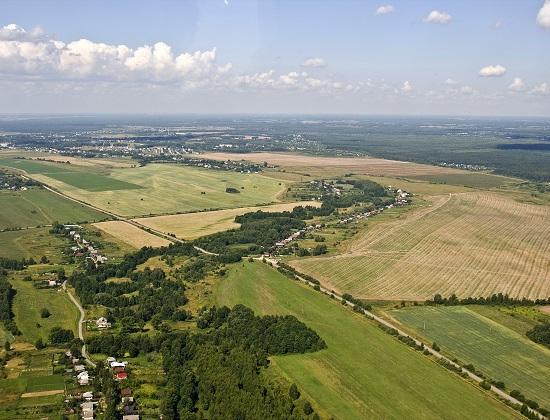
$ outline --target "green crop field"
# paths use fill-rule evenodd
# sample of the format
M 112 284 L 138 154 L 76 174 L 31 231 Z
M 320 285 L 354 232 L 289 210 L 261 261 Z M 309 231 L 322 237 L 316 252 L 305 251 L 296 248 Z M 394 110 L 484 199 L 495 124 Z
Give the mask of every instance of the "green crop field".
M 128 168 L 116 168 L 111 171 L 110 177 L 117 180 L 138 184 L 143 188 L 122 190 L 93 192 L 70 185 L 44 175 L 35 177 L 70 196 L 116 214 L 127 216 L 155 215 L 196 211 L 207 209 L 219 209 L 241 207 L 276 202 L 287 185 L 282 181 L 259 174 L 242 174 L 237 172 L 213 170 L 201 168 L 163 164 L 151 164 L 144 167 Z M 238 189 L 241 193 L 226 193 L 227 186 Z
M 403 309 L 394 310 L 389 313 L 400 322 L 431 341 L 435 341 L 446 351 L 466 363 L 471 363 L 491 378 L 504 381 L 508 390 L 519 389 L 529 398 L 533 399 L 546 407 L 550 407 L 550 350 L 531 342 L 524 336 L 465 307 L 410 307 Z
M 13 310 L 17 326 L 26 341 L 33 343 L 40 337 L 46 342 L 48 339 L 48 334 L 52 327 L 57 326 L 72 330 L 77 336 L 77 329 L 79 317 L 79 312 L 71 301 L 66 293 L 61 290 L 56 289 L 38 289 L 34 287 L 32 281 L 26 281 L 18 279 L 11 280 L 13 286 L 16 290 L 16 294 L 13 305 Z M 41 308 L 47 308 L 52 315 L 47 318 L 41 318 L 40 314 Z
M 25 191 L 0 191 L 0 207 L 2 210 L 0 213 L 0 229 L 25 227 L 50 224 L 55 220 L 62 223 L 71 222 L 94 221 L 105 219 L 109 217 L 103 213 L 96 211 L 85 206 L 74 202 L 42 188 L 32 188 Z
M 35 161 L 23 159 L 8 159 L 4 158 L 0 160 L 0 166 L 10 167 L 24 171 L 31 176 L 36 175 L 43 175 L 74 187 L 92 192 L 134 189 L 140 189 L 140 186 L 130 182 L 121 181 L 98 172 L 97 169 L 69 164 Z
M 323 414 L 337 418 L 353 419 L 374 418 L 444 418 L 448 419 L 469 418 L 497 419 L 517 417 L 515 413 L 475 386 L 447 371 L 428 358 L 404 345 L 378 328 L 370 321 L 309 288 L 288 279 L 273 269 L 259 262 L 245 262 L 231 267 L 226 278 L 220 280 L 215 292 L 218 304 L 233 305 L 241 302 L 260 314 L 293 314 L 319 333 L 326 342 L 328 349 L 313 354 L 272 357 L 272 367 L 290 381 L 296 382 L 305 395 L 314 402 Z
M 48 257 L 49 261 L 56 263 L 61 262 L 61 251 L 68 244 L 62 239 L 49 233 L 49 228 L 31 228 L 21 230 L 0 232 L 0 256 L 8 258 L 21 259 L 23 258 L 28 259 L 32 257 L 38 262 L 42 256 Z

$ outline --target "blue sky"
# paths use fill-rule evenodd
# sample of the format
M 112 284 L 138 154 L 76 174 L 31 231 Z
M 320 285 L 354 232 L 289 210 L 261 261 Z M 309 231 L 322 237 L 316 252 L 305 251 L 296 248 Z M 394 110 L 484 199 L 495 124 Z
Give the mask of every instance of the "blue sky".
M 0 88 L 9 100 L 0 102 L 0 112 L 270 112 L 396 114 L 550 115 L 550 0 L 409 1 L 334 1 L 320 0 L 266 1 L 215 0 L 189 1 L 97 1 L 3 0 L 0 20 Z

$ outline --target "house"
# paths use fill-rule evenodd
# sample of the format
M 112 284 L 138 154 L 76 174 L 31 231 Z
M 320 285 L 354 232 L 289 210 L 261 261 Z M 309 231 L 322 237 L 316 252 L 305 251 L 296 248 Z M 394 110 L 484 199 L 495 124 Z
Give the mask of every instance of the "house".
M 98 329 L 104 329 L 109 328 L 111 327 L 111 323 L 109 323 L 105 317 L 100 317 L 100 318 L 96 320 L 96 325 Z
M 132 390 L 129 388 L 122 388 L 120 392 L 121 397 L 124 398 L 131 397 L 132 393 Z
M 56 287 L 57 285 L 57 281 L 55 280 L 48 280 L 48 286 L 51 287 Z
M 82 394 L 82 398 L 86 400 L 87 401 L 91 401 L 93 398 L 93 393 L 91 392 L 85 392 Z
M 127 362 L 118 362 L 115 360 L 110 362 L 110 366 L 113 370 L 116 367 L 121 367 L 125 368 L 127 364 Z
M 117 373 L 125 372 L 125 367 L 119 366 L 117 366 L 113 368 L 113 370 L 116 374 Z
M 108 357 L 106 360 L 109 365 L 110 366 L 112 362 L 116 362 L 116 358 L 112 357 Z
M 75 365 L 74 367 L 74 371 L 77 372 L 84 372 L 85 370 L 85 366 L 83 365 Z
M 118 372 L 115 377 L 116 380 L 119 381 L 127 379 L 128 376 L 126 372 Z
M 80 385 L 82 386 L 90 384 L 89 383 L 89 376 L 87 371 L 82 371 L 84 372 L 80 372 L 77 376 L 77 380 L 79 384 Z
M 80 405 L 82 412 L 82 419 L 85 420 L 92 420 L 94 417 L 94 405 L 98 403 L 90 401 L 89 402 L 85 402 L 80 404 Z

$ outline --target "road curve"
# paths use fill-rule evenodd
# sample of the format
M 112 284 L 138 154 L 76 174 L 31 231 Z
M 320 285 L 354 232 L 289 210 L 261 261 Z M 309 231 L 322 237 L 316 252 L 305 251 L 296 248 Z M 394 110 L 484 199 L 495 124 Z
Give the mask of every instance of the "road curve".
M 85 317 L 85 313 L 83 308 L 78 301 L 73 295 L 67 288 L 66 285 L 67 281 L 65 280 L 63 283 L 63 290 L 66 291 L 69 297 L 74 304 L 78 309 L 80 313 L 80 318 L 78 324 L 78 333 L 80 340 L 84 341 L 83 329 L 83 325 Z M 86 346 L 84 343 L 81 350 L 82 355 L 85 359 L 88 364 L 94 368 L 97 366 L 89 357 L 86 351 Z

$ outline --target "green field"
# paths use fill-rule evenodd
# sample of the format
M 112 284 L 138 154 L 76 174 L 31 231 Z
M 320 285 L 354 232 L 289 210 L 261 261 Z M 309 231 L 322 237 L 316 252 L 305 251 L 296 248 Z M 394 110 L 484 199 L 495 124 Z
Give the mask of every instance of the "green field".
M 10 167 L 22 170 L 31 175 L 43 175 L 74 187 L 92 192 L 134 189 L 142 188 L 140 186 L 130 182 L 121 181 L 100 173 L 96 169 L 63 163 L 42 162 L 23 159 L 14 159 L 4 158 L 0 160 L 0 166 Z
M 56 263 L 61 262 L 61 251 L 68 244 L 62 239 L 49 233 L 49 228 L 32 228 L 21 230 L 0 232 L 0 256 L 15 259 L 28 259 L 32 257 L 38 262 L 42 256 L 47 256 L 50 261 Z
M 11 282 L 17 293 L 14 300 L 13 309 L 17 326 L 26 341 L 34 344 L 37 339 L 41 338 L 46 342 L 48 338 L 48 334 L 52 327 L 57 326 L 72 330 L 77 336 L 77 328 L 79 317 L 78 311 L 65 292 L 57 289 L 36 289 L 33 285 L 33 281 L 26 281 L 14 278 Z M 41 318 L 40 314 L 41 308 L 47 308 L 52 315 L 48 318 Z
M 55 221 L 63 223 L 71 222 L 94 221 L 106 219 L 108 216 L 85 206 L 74 202 L 42 188 L 32 188 L 25 191 L 12 191 L 0 190 L 0 207 L 2 210 L 0 213 L 0 229 L 26 227 L 49 224 Z
M 349 419 L 378 418 L 444 418 L 449 419 L 470 418 L 497 419 L 517 417 L 515 413 L 476 387 L 447 371 L 428 358 L 404 345 L 382 331 L 371 322 L 312 290 L 288 279 L 264 264 L 246 262 L 231 267 L 226 278 L 222 279 L 216 289 L 216 299 L 219 304 L 231 305 L 243 303 L 259 313 L 293 314 L 320 334 L 329 346 L 327 350 L 311 354 L 272 357 L 272 368 L 290 381 L 296 382 L 305 395 L 315 403 L 320 411 L 327 416 Z
M 34 177 L 74 198 L 111 212 L 126 216 L 154 215 L 196 211 L 207 209 L 219 209 L 241 207 L 276 202 L 286 186 L 283 181 L 258 174 L 245 174 L 228 171 L 211 170 L 202 168 L 161 164 L 151 164 L 144 167 L 111 169 L 110 178 L 140 185 L 141 189 L 129 189 L 110 191 L 90 191 L 67 184 L 51 177 L 50 174 L 34 175 Z M 237 188 L 241 193 L 225 193 L 227 187 Z
M 444 350 L 466 363 L 471 363 L 491 378 L 504 381 L 508 390 L 518 389 L 531 399 L 546 407 L 550 407 L 550 350 L 535 344 L 522 335 L 465 307 L 411 307 L 391 311 L 390 314 L 400 322 L 431 341 L 436 341 Z

